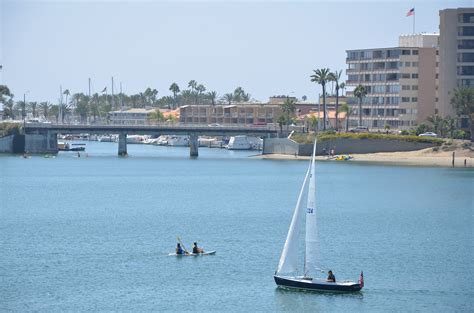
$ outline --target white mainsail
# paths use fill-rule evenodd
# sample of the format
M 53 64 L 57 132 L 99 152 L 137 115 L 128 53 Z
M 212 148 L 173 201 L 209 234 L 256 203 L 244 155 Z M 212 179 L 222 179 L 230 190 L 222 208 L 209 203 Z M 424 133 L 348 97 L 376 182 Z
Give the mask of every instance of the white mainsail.
M 316 152 L 317 138 L 314 143 L 312 159 L 310 169 L 308 192 L 307 203 L 306 215 L 305 240 L 305 260 L 304 275 L 306 276 L 307 273 L 316 269 L 317 267 L 318 240 L 317 233 L 316 207 L 315 204 L 316 193 L 315 170 L 315 154 Z
M 310 164 L 300 191 L 287 236 L 283 250 L 281 255 L 276 273 L 293 273 L 297 272 L 298 268 L 298 262 L 297 258 L 298 254 L 298 242 L 297 238 L 299 231 L 301 228 L 303 211 L 301 207 L 301 202 L 307 181 L 311 168 L 311 164 Z

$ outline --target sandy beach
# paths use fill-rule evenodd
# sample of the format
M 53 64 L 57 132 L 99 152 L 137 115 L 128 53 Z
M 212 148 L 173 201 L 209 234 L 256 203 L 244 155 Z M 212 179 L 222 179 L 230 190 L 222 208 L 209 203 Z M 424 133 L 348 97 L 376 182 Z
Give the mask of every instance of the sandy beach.
M 464 148 L 460 145 L 453 145 L 451 146 L 443 146 L 438 149 L 430 148 L 416 151 L 400 152 L 387 152 L 364 154 L 350 154 L 353 158 L 347 161 L 336 161 L 335 158 L 330 158 L 323 156 L 316 157 L 317 161 L 338 162 L 343 162 L 347 163 L 352 162 L 383 163 L 387 164 L 413 166 L 425 166 L 448 167 L 452 167 L 452 161 L 453 151 L 455 154 L 455 158 L 454 167 L 474 167 L 474 151 L 469 149 Z M 268 155 L 262 155 L 257 157 L 268 159 L 307 160 L 311 158 L 308 156 L 300 156 L 277 154 L 270 154 Z

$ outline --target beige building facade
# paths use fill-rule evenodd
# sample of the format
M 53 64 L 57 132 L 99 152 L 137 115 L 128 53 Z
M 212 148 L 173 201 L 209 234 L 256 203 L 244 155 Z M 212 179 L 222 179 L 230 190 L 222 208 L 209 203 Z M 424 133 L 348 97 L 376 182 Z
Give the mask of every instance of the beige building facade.
M 366 126 L 372 129 L 382 129 L 387 126 L 391 128 L 406 129 L 414 127 L 428 116 L 435 113 L 436 101 L 436 84 L 437 50 L 438 34 L 420 34 L 416 35 L 399 36 L 399 47 L 355 50 L 348 50 L 346 59 L 348 80 L 346 81 L 348 102 L 352 109 L 349 121 L 351 127 L 358 126 L 359 120 L 359 111 L 358 98 L 354 97 L 353 90 L 360 84 L 366 88 L 368 94 L 363 98 L 362 109 L 362 126 Z
M 455 116 L 456 112 L 450 102 L 455 88 L 465 86 L 474 88 L 474 8 L 458 8 L 456 9 L 447 9 L 439 11 L 440 21 L 439 28 L 440 32 L 439 47 L 439 82 L 437 110 L 441 116 Z

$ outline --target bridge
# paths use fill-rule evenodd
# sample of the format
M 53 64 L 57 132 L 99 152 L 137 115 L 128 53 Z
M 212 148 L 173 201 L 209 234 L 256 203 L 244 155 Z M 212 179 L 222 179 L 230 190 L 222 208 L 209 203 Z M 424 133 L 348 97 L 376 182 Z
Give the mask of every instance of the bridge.
M 98 135 L 115 134 L 119 134 L 118 150 L 118 154 L 122 156 L 127 154 L 127 135 L 152 135 L 156 136 L 165 135 L 188 135 L 190 138 L 190 156 L 198 156 L 198 136 L 226 136 L 245 135 L 263 137 L 276 137 L 278 132 L 276 129 L 271 129 L 267 127 L 241 126 L 214 126 L 200 125 L 178 124 L 171 125 L 167 124 L 157 125 L 80 125 L 58 124 L 32 123 L 26 123 L 24 126 L 25 134 L 44 136 L 38 139 L 44 143 L 45 151 L 57 151 L 57 134 L 94 134 Z

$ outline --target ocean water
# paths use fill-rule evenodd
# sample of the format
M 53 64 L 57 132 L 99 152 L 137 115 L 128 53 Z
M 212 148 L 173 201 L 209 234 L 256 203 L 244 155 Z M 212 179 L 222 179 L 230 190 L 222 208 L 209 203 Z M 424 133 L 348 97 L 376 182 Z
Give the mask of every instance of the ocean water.
M 289 160 L 267 160 L 249 157 L 255 153 L 200 148 L 200 158 L 190 160 L 188 148 L 175 148 L 129 145 L 129 158 L 117 158 L 117 144 L 87 142 L 88 157 L 79 157 L 74 153 L 60 153 L 56 158 L 0 156 L 0 311 L 210 311 L 327 311 L 336 312 L 359 311 L 445 311 L 473 312 L 473 252 L 473 185 L 474 171 L 467 169 L 405 167 L 317 162 L 317 207 L 321 262 L 325 269 L 332 269 L 338 280 L 357 280 L 361 269 L 365 273 L 365 289 L 357 294 L 340 294 L 287 291 L 276 288 L 273 277 L 290 222 L 292 211 L 308 165 L 307 161 Z M 195 240 L 205 249 L 218 251 L 214 256 L 177 258 L 166 255 L 174 250 L 177 235 L 189 249 Z

